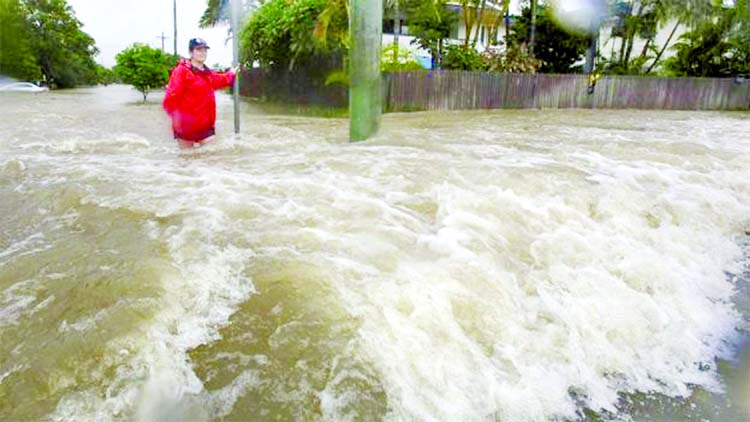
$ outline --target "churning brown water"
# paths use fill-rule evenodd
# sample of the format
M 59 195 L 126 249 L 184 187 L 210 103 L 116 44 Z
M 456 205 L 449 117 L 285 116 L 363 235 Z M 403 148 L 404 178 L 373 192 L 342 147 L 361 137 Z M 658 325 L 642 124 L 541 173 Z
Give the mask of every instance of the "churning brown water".
M 0 413 L 2 420 L 134 420 L 151 421 L 260 420 L 523 421 L 597 419 L 740 421 L 750 416 L 747 349 L 749 280 L 747 235 L 750 225 L 750 115 L 651 111 L 513 111 L 387 115 L 377 140 L 348 145 L 346 120 L 264 114 L 256 105 L 243 104 L 243 133 L 231 137 L 231 102 L 219 93 L 219 142 L 204 148 L 183 151 L 174 144 L 156 93 L 145 106 L 130 88 L 115 86 L 43 94 L 10 94 L 0 97 Z

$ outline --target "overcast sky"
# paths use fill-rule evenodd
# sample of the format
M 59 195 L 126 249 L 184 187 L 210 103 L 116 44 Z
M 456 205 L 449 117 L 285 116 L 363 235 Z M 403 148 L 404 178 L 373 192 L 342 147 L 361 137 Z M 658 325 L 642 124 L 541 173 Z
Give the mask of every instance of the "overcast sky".
M 173 0 L 68 0 L 78 19 L 82 22 L 84 31 L 94 38 L 100 51 L 95 61 L 108 67 L 115 65 L 115 55 L 135 42 L 145 43 L 161 49 L 160 37 L 162 32 L 169 38 L 165 41 L 165 50 L 171 53 L 173 49 Z M 207 61 L 210 66 L 218 63 L 226 67 L 230 66 L 232 61 L 232 52 L 231 43 L 225 44 L 228 26 L 223 25 L 208 29 L 199 29 L 198 22 L 207 4 L 206 0 L 177 0 L 178 55 L 188 56 L 188 42 L 191 37 L 203 37 L 211 47 Z

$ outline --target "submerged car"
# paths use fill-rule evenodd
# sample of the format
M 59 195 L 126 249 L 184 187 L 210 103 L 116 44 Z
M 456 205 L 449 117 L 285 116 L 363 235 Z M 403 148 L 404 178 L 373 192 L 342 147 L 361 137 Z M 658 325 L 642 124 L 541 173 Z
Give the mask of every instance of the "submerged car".
M 0 85 L 0 92 L 31 92 L 36 93 L 49 91 L 49 88 L 45 87 L 41 87 L 31 83 L 27 82 L 17 82 L 4 85 Z

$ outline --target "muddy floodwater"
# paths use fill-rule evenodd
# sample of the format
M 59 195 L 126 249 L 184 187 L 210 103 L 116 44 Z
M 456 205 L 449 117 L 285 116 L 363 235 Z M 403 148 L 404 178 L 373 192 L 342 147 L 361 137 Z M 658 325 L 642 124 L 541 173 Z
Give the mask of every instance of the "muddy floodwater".
M 239 421 L 272 420 L 327 421 L 748 421 L 750 411 L 750 114 L 611 110 L 537 110 L 388 114 L 376 139 L 349 145 L 347 120 L 277 113 L 250 102 L 242 103 L 242 133 L 233 136 L 231 97 L 218 92 L 218 141 L 204 148 L 180 149 L 173 140 L 156 92 L 142 105 L 139 94 L 125 85 L 34 94 L 0 95 L 0 419 L 6 421 Z

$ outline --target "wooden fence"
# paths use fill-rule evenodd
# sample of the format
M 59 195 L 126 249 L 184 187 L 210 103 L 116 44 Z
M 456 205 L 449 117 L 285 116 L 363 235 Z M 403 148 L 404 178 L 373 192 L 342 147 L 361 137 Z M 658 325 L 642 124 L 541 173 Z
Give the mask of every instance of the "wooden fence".
M 478 72 L 445 72 L 411 72 L 388 74 L 384 75 L 385 105 L 388 111 L 488 109 L 501 108 L 583 108 L 697 110 L 750 110 L 750 80 L 707 78 L 663 78 L 612 76 L 599 78 L 591 94 L 589 78 L 584 75 L 511 74 Z
M 288 103 L 311 105 L 327 105 L 333 107 L 348 107 L 348 89 L 345 85 L 339 84 L 325 85 L 325 79 L 330 70 L 315 68 L 316 72 L 308 72 L 303 69 L 292 72 L 265 72 L 256 68 L 242 74 L 242 79 L 240 85 L 240 94 L 247 97 L 259 98 Z
M 511 74 L 501 73 L 446 71 L 417 71 L 410 72 L 383 74 L 384 111 L 449 110 L 520 108 L 582 108 L 696 110 L 750 110 L 750 80 L 730 78 L 662 78 L 619 76 L 609 76 L 599 79 L 591 94 L 589 78 L 584 75 Z M 245 74 L 242 86 L 243 96 L 262 97 L 289 102 L 322 104 L 334 107 L 347 107 L 346 87 L 341 85 L 327 85 L 314 79 L 268 75 L 255 70 Z

